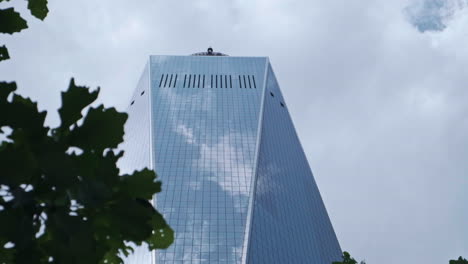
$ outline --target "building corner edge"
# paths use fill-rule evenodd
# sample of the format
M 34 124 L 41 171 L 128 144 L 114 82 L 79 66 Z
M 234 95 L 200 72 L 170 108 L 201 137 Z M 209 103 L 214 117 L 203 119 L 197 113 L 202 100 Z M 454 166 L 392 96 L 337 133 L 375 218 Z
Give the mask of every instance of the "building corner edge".
M 260 109 L 258 122 L 257 135 L 257 140 L 255 150 L 255 154 L 254 169 L 253 176 L 251 182 L 249 202 L 248 206 L 248 210 L 246 220 L 246 224 L 244 232 L 244 241 L 241 262 L 243 264 L 247 264 L 247 260 L 250 242 L 251 225 L 253 219 L 254 199 L 256 187 L 257 178 L 257 174 L 259 155 L 262 127 L 263 122 L 264 106 L 264 102 L 266 93 L 266 89 L 268 73 L 268 67 L 270 63 L 269 59 L 270 58 L 266 57 L 265 62 L 265 69 L 262 88 Z

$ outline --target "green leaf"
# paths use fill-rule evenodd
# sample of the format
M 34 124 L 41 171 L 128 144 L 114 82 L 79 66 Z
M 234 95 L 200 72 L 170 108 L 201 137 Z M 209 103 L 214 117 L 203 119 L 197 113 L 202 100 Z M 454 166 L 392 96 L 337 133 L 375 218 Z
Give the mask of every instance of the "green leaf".
M 30 11 L 32 15 L 41 20 L 44 20 L 47 15 L 49 10 L 48 11 L 47 4 L 47 0 L 27 0 L 28 2 L 28 8 Z
M 17 249 L 19 254 L 21 254 L 20 250 L 27 249 L 32 246 L 37 242 L 33 238 L 35 234 L 38 230 L 38 226 L 34 226 L 33 222 L 33 218 L 31 212 L 31 208 L 25 207 L 20 207 L 14 208 L 10 207 L 6 218 L 10 218 L 10 221 L 15 223 L 8 225 L 8 227 L 10 234 L 4 237 L 15 244 L 15 248 Z
M 112 186 L 116 185 L 120 179 L 120 171 L 117 165 L 117 161 L 123 156 L 124 152 L 122 151 L 115 153 L 112 151 L 108 151 L 104 156 L 95 171 L 96 177 L 97 178 L 102 181 L 107 185 Z
M 8 48 L 7 50 L 6 46 L 0 46 L 0 61 L 11 59 L 10 58 L 8 51 Z
M 21 129 L 23 133 L 18 135 L 19 131 L 14 131 L 10 137 L 13 140 L 15 136 L 24 135 L 24 140 L 29 140 L 30 143 L 36 144 L 40 144 L 40 142 L 47 134 L 48 128 L 44 127 L 44 122 L 47 114 L 45 111 L 39 112 L 37 107 L 37 103 L 33 102 L 28 98 L 24 98 L 14 93 L 11 103 L 6 103 L 4 106 L 1 102 L 0 108 L 0 112 L 5 114 L 0 115 L 0 127 L 6 125 L 15 130 Z
M 39 111 L 36 103 L 15 93 L 16 83 L 0 82 L 0 128 L 9 127 L 12 131 L 7 137 L 7 141 L 0 143 L 0 184 L 10 195 L 8 199 L 0 195 L 0 225 L 8 228 L 0 228 L 0 263 L 34 264 L 49 263 L 50 256 L 58 263 L 82 264 L 93 263 L 123 263 L 122 256 L 132 255 L 132 245 L 141 245 L 146 242 L 150 248 L 167 248 L 174 240 L 174 232 L 148 200 L 156 193 L 161 191 L 161 183 L 156 181 L 156 175 L 152 170 L 145 169 L 120 177 L 120 171 L 116 164 L 123 154 L 114 149 L 123 139 L 123 130 L 127 115 L 102 106 L 91 108 L 83 118 L 80 112 L 96 99 L 98 92 L 89 92 L 86 87 L 77 87 L 72 79 L 68 92 L 62 94 L 63 105 L 59 112 L 62 122 L 61 126 L 51 132 L 44 125 L 46 113 Z M 2 242 L 12 241 L 16 246 L 10 251 L 2 251 Z M 21 184 L 28 184 L 26 190 Z M 40 229 L 42 234 L 36 237 Z M 45 228 L 39 229 L 43 223 Z
M 343 260 L 338 262 L 332 262 L 332 264 L 357 264 L 357 261 L 353 258 L 352 258 L 348 252 L 344 251 L 342 256 Z
M 4 184 L 10 186 L 17 186 L 21 184 L 26 183 L 37 170 L 37 163 L 34 155 L 28 147 L 23 144 L 19 144 L 5 143 L 0 152 L 0 167 L 2 170 L 0 180 L 0 184 Z
M 111 197 L 111 192 L 108 186 L 103 183 L 99 181 L 93 180 L 86 180 L 79 184 L 76 198 L 77 198 L 78 202 L 83 205 L 87 208 L 94 209 L 92 208 L 97 208 L 104 205 Z
M 96 242 L 93 235 L 93 229 L 92 224 L 87 221 L 83 221 L 81 217 L 77 216 L 71 216 L 65 212 L 58 212 L 51 215 L 48 221 L 48 230 L 51 234 L 52 238 L 49 242 L 52 252 L 55 253 L 54 260 L 58 263 L 73 263 L 77 264 L 98 263 L 100 256 L 95 252 Z
M 128 115 L 124 113 L 117 112 L 115 108 L 109 108 L 105 109 L 101 104 L 99 107 L 90 109 L 85 117 L 82 125 L 73 129 L 70 135 L 71 140 L 70 145 L 78 147 L 85 151 L 90 150 L 100 153 L 107 148 L 115 148 L 123 141 L 124 129 L 124 125 L 127 119 Z
M 123 156 L 123 151 L 116 154 L 112 151 L 107 151 L 104 156 L 95 152 L 87 151 L 79 155 L 72 154 L 72 158 L 76 161 L 77 174 L 81 176 L 84 179 L 91 179 L 100 181 L 109 186 L 114 186 L 120 181 L 119 170 L 116 164 L 119 158 Z
M 1 228 L 0 231 L 0 240 L 12 241 L 12 239 L 19 228 L 19 223 L 18 219 L 21 218 L 21 212 L 12 208 L 11 207 L 11 202 L 6 209 L 2 211 L 0 211 L 0 223 L 1 225 L 7 227 L 8 225 L 8 228 Z M 3 243 L 1 246 L 3 247 Z
M 24 29 L 28 28 L 26 20 L 23 19 L 18 12 L 14 11 L 13 7 L 5 9 L 0 9 L 0 33 L 5 33 L 12 34 L 16 32 L 19 32 Z
M 55 144 L 49 140 L 49 141 L 41 145 L 42 148 L 38 156 L 38 160 L 41 166 L 41 171 L 43 174 L 43 182 L 49 186 L 54 186 L 60 190 L 69 188 L 78 184 L 78 180 L 76 170 L 77 166 L 74 161 L 73 158 L 66 154 L 62 146 Z
M 461 255 L 458 259 L 459 260 L 451 260 L 450 259 L 449 264 L 468 264 L 468 260 L 464 259 Z
M 17 86 L 15 82 L 9 82 L 11 83 L 4 82 L 0 82 L 0 107 L 5 104 L 7 103 L 6 101 L 9 94 L 17 89 Z M 5 113 L 4 111 L 0 111 L 1 113 Z M 4 110 L 5 109 L 1 109 L 1 107 L 0 110 Z M 1 127 L 1 123 L 0 125 Z
M 147 240 L 148 244 L 150 250 L 159 249 L 165 249 L 169 247 L 172 243 L 174 239 L 174 231 L 167 224 L 162 215 L 157 212 L 155 212 L 151 220 L 151 224 L 153 231 L 151 237 Z
M 118 251 L 111 251 L 107 252 L 103 260 L 99 263 L 102 264 L 124 264 L 124 263 L 123 259 L 119 257 Z
M 150 237 L 152 231 L 152 227 L 150 224 L 154 208 L 150 205 L 149 207 L 135 199 L 133 200 L 128 199 L 124 200 L 121 200 L 113 204 L 110 210 L 112 214 L 110 221 L 112 221 L 111 225 L 117 230 L 119 230 L 123 240 L 129 241 L 140 242 Z
M 2 242 L 0 239 L 0 245 L 1 243 L 2 247 L 0 249 L 0 260 L 2 260 L 2 263 L 14 263 L 14 259 L 15 249 L 13 248 L 7 249 L 3 247 L 3 246 L 6 242 Z
M 161 182 L 155 182 L 156 176 L 155 172 L 148 169 L 144 169 L 140 171 L 136 171 L 131 175 L 125 175 L 120 177 L 121 181 L 121 191 L 131 197 L 136 197 L 148 200 L 152 199 L 153 195 L 161 191 Z
M 62 93 L 62 106 L 59 110 L 59 114 L 62 122 L 60 127 L 63 129 L 68 129 L 68 127 L 76 122 L 83 117 L 81 113 L 84 108 L 94 102 L 98 96 L 99 92 L 99 87 L 96 91 L 90 92 L 88 88 L 83 86 L 76 86 L 74 79 L 72 77 L 68 90 Z

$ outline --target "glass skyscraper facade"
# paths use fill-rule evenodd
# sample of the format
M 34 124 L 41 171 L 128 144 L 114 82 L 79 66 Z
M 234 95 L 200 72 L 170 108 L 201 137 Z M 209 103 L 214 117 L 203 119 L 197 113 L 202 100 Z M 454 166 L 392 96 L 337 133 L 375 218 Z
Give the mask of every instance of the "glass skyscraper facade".
M 163 183 L 163 191 L 155 197 L 154 204 L 175 231 L 175 240 L 169 249 L 151 252 L 141 247 L 128 259 L 127 263 L 328 263 L 340 259 L 341 250 L 304 153 L 301 146 L 268 58 L 264 57 L 245 57 L 211 56 L 207 54 L 196 54 L 200 56 L 150 56 L 128 109 L 129 117 L 126 127 L 124 148 L 126 152 L 120 166 L 124 173 L 146 167 L 154 169 Z

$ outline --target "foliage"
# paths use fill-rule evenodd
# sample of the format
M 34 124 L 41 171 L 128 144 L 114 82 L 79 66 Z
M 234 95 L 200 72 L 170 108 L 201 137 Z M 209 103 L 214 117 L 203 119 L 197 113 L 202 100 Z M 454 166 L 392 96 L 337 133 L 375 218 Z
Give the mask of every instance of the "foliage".
M 13 34 L 21 31 L 24 29 L 28 28 L 27 21 L 22 17 L 20 13 L 16 12 L 13 7 L 8 8 L 0 9 L 0 33 L 9 34 Z M 41 20 L 45 19 L 48 13 L 47 0 L 28 0 L 28 8 L 33 16 Z M 7 48 L 3 45 L 0 49 L 0 61 L 4 60 L 10 57 L 3 54 L 8 54 Z M 5 0 L 0 0 L 0 3 L 4 1 Z
M 4 46 L 0 46 L 0 61 L 7 60 L 10 58 L 9 55 L 7 48 Z
M 342 256 L 343 260 L 341 261 L 334 262 L 331 264 L 357 264 L 357 261 L 351 257 L 349 253 L 345 251 L 344 251 Z
M 20 31 L 27 28 L 27 22 L 21 17 L 19 13 L 14 10 L 15 9 L 11 7 L 11 8 L 4 9 L 0 9 L 0 32 L 3 33 L 12 34 Z
M 468 260 L 466 259 L 461 256 L 457 259 L 459 260 L 451 260 L 450 259 L 449 264 L 468 264 Z
M 30 11 L 32 15 L 41 20 L 44 20 L 47 15 L 49 10 L 48 11 L 47 4 L 47 0 L 28 0 L 28 8 Z
M 332 262 L 332 264 L 357 264 L 357 261 L 353 258 L 352 258 L 348 252 L 344 251 L 342 256 L 343 260 L 341 261 L 336 262 Z M 449 264 L 468 264 L 468 260 L 463 258 L 461 255 L 458 259 L 459 260 L 451 260 L 450 259 Z M 366 264 L 365 261 L 361 261 L 360 264 Z
M 124 154 L 116 148 L 122 141 L 127 114 L 102 106 L 89 107 L 98 98 L 99 90 L 91 91 L 86 87 L 76 85 L 72 78 L 67 91 L 62 92 L 62 107 L 58 110 L 61 124 L 53 130 L 45 125 L 46 112 L 38 110 L 37 104 L 31 100 L 15 93 L 16 83 L 0 82 L 0 264 L 69 263 L 122 263 L 121 257 L 132 253 L 134 245 L 146 244 L 150 250 L 167 248 L 173 241 L 173 231 L 149 201 L 157 193 L 161 191 L 161 185 L 153 171 L 146 169 L 122 177 L 116 163 Z M 27 28 L 27 22 L 12 8 L 0 9 L 0 33 L 12 34 Z M 33 16 L 42 20 L 48 15 L 47 0 L 28 0 L 28 6 Z M 10 59 L 6 46 L 0 46 L 0 61 Z
M 87 87 L 76 86 L 72 78 L 68 91 L 62 93 L 62 106 L 59 110 L 61 125 L 53 130 L 43 125 L 47 113 L 38 111 L 36 103 L 15 93 L 16 83 L 0 82 L 0 127 L 7 139 L 0 144 L 0 205 L 3 210 L 0 211 L 0 240 L 3 245 L 14 245 L 14 247 L 0 249 L 0 255 L 5 263 L 46 263 L 49 259 L 53 259 L 52 263 L 97 263 L 108 260 L 104 263 L 121 263 L 117 253 L 128 255 L 132 250 L 127 242 L 133 242 L 140 245 L 145 241 L 150 249 L 167 248 L 173 241 L 173 232 L 149 201 L 154 193 L 161 192 L 161 183 L 156 181 L 156 173 L 147 169 L 128 175 L 120 176 L 116 163 L 124 153 L 115 149 L 123 139 L 123 127 L 127 118 L 126 114 L 117 112 L 114 108 L 91 107 L 83 118 L 80 112 L 97 98 L 99 91 L 90 92 Z
M 357 261 L 353 258 L 352 258 L 348 252 L 344 251 L 342 257 L 342 261 L 331 262 L 333 263 L 331 264 L 357 264 Z M 360 264 L 366 264 L 366 262 L 365 261 L 361 261 Z

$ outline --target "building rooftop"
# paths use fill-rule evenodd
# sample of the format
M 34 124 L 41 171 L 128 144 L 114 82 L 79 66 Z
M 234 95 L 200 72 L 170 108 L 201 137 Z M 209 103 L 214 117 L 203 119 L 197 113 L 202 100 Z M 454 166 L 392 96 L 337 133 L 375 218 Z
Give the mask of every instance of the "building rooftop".
M 209 47 L 206 52 L 201 52 L 192 54 L 191 56 L 227 56 L 229 55 L 218 52 L 214 52 L 212 47 Z

